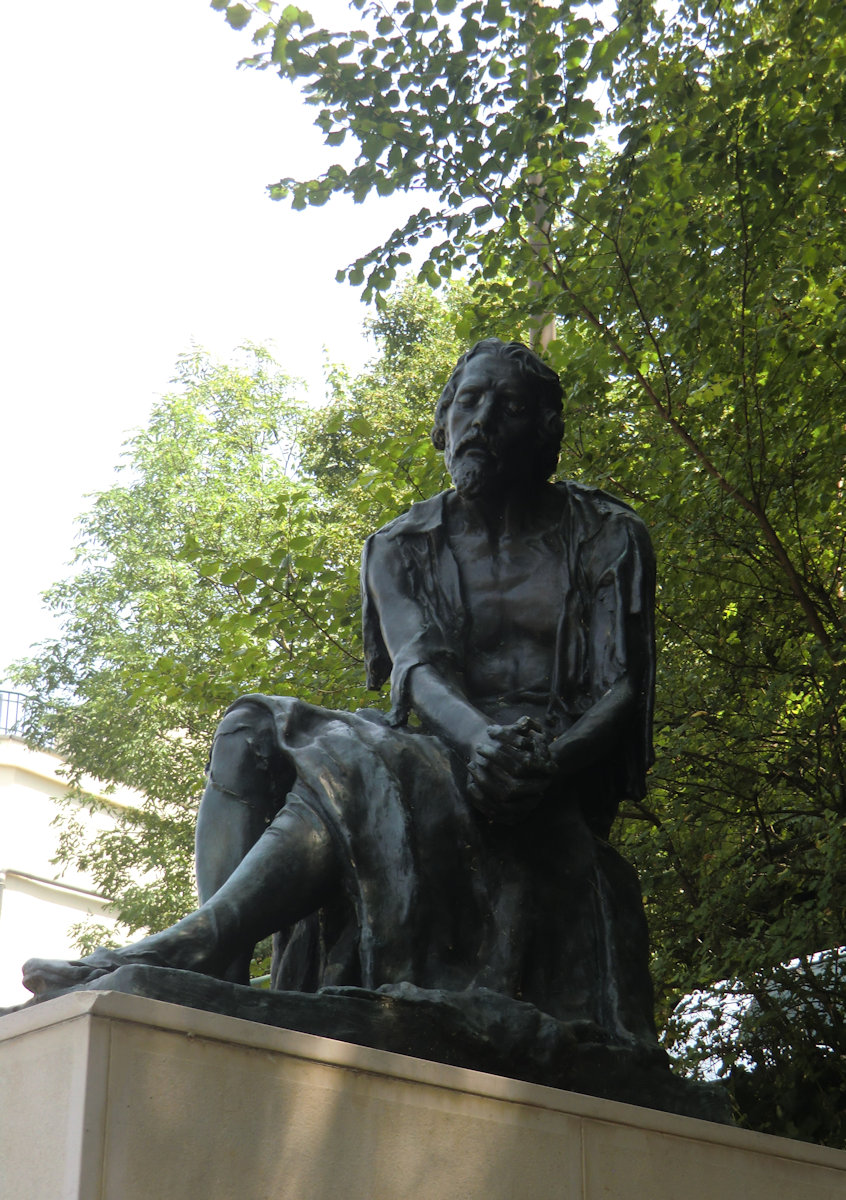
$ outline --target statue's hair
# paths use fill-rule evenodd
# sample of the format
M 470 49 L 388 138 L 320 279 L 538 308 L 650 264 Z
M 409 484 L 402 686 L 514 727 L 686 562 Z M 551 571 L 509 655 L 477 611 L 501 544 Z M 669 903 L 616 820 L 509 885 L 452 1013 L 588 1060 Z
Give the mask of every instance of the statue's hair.
M 562 389 L 559 376 L 523 343 L 513 341 L 506 343 L 498 338 L 488 338 L 478 342 L 459 358 L 442 392 L 435 410 L 432 440 L 437 449 L 443 451 L 446 443 L 445 430 L 446 417 L 467 366 L 472 359 L 484 354 L 493 355 L 510 360 L 517 366 L 519 373 L 531 388 L 538 402 L 540 425 L 538 431 L 539 468 L 544 467 L 546 479 L 554 472 L 557 464 L 563 432 L 562 403 Z

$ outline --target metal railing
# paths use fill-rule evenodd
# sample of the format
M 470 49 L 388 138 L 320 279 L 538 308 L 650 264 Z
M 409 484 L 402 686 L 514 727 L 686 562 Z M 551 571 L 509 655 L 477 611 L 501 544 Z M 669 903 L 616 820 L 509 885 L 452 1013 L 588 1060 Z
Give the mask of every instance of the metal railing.
M 30 698 L 24 693 L 14 691 L 0 690 L 0 736 L 22 736 L 26 703 Z

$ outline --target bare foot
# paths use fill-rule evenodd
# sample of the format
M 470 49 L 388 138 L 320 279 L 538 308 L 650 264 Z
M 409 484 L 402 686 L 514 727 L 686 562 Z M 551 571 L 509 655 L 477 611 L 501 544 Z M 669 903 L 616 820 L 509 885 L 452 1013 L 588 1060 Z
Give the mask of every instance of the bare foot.
M 208 905 L 188 916 L 167 930 L 147 936 L 136 943 L 120 949 L 99 948 L 80 960 L 63 961 L 32 958 L 23 967 L 23 985 L 39 998 L 83 985 L 109 974 L 126 965 L 139 965 L 165 967 L 213 974 L 225 967 L 232 953 L 221 950 L 220 930 L 214 914 Z
M 23 985 L 38 997 L 80 986 L 110 973 L 125 965 L 166 966 L 170 965 L 154 950 L 128 947 L 122 950 L 98 949 L 84 959 L 68 961 L 33 958 L 25 963 L 23 969 Z

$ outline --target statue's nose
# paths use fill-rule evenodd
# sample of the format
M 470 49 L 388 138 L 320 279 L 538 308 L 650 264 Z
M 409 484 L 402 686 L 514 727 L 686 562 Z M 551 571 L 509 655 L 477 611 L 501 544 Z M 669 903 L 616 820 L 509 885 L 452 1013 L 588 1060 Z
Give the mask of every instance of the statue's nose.
M 473 417 L 472 425 L 481 429 L 485 428 L 488 423 L 493 411 L 495 397 L 492 391 L 488 391 L 479 400 L 476 405 Z

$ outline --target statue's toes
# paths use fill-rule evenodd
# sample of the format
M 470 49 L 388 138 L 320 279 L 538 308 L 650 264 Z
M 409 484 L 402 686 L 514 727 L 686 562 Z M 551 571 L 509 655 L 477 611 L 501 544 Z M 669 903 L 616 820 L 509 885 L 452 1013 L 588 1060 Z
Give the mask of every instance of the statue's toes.
M 23 969 L 23 985 L 37 996 L 70 988 L 106 974 L 107 968 L 83 960 L 77 961 L 52 960 L 33 958 L 25 963 Z
M 81 960 L 55 960 L 32 958 L 25 963 L 23 969 L 23 985 L 38 997 L 46 996 L 80 986 L 107 975 L 126 965 L 157 966 L 169 966 L 168 962 L 152 947 L 142 943 L 138 949 L 131 946 L 118 950 L 100 947 Z

